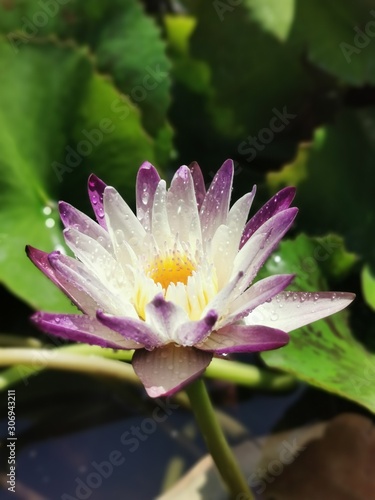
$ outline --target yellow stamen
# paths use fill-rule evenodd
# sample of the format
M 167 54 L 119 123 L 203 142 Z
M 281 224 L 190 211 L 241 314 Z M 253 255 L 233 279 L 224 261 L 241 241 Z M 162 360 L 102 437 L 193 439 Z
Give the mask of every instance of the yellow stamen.
M 195 266 L 191 260 L 187 256 L 175 251 L 172 255 L 168 255 L 164 257 L 157 257 L 149 267 L 148 275 L 157 283 L 160 283 L 163 288 L 167 289 L 170 283 L 182 283 L 186 285 L 189 277 L 195 270 Z

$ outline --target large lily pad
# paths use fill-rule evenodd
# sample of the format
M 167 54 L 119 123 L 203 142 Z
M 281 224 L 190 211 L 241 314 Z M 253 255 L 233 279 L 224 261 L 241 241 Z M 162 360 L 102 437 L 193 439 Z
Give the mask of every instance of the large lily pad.
M 98 173 L 105 175 L 107 182 L 126 189 L 133 197 L 134 185 L 128 181 L 134 178 L 139 164 L 146 159 L 153 161 L 153 143 L 142 128 L 140 112 L 108 82 L 94 72 L 93 64 L 85 50 L 79 50 L 70 44 L 65 46 L 47 42 L 28 43 L 17 54 L 5 38 L 0 43 L 0 170 L 0 226 L 1 230 L 0 265 L 0 281 L 14 293 L 35 308 L 63 311 L 71 308 L 66 298 L 27 259 L 24 252 L 25 245 L 29 244 L 47 251 L 64 248 L 57 212 L 57 200 L 61 199 L 63 193 L 69 195 L 68 201 L 74 198 L 74 193 L 78 193 L 81 200 L 85 198 L 85 182 L 93 166 L 98 166 Z M 68 153 L 76 158 L 76 164 L 67 162 Z M 84 178 L 84 184 L 77 185 L 76 178 Z M 101 130 L 101 137 L 95 136 L 94 130 Z
M 366 350 L 352 335 L 348 323 L 349 312 L 346 310 L 297 330 L 290 333 L 290 343 L 284 348 L 266 353 L 262 353 L 262 357 L 268 366 L 284 370 L 309 383 L 330 392 L 352 400 L 375 412 L 375 393 L 374 389 L 375 369 L 375 356 Z M 327 286 L 320 269 L 320 264 L 329 258 L 329 253 L 335 251 L 312 240 L 302 234 L 295 241 L 286 241 L 281 244 L 276 254 L 267 263 L 265 271 L 270 274 L 281 273 L 296 273 L 296 278 L 293 286 L 295 290 L 311 291 L 324 290 Z

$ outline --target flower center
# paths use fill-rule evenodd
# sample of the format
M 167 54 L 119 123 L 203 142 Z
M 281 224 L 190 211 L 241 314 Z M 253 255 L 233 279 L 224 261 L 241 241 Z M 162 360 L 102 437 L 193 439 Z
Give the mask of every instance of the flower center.
M 195 270 L 195 266 L 191 260 L 185 255 L 175 251 L 172 255 L 168 255 L 164 257 L 156 257 L 150 266 L 148 275 L 153 279 L 155 283 L 160 283 L 163 288 L 167 289 L 170 283 L 182 283 L 186 285 L 189 277 Z

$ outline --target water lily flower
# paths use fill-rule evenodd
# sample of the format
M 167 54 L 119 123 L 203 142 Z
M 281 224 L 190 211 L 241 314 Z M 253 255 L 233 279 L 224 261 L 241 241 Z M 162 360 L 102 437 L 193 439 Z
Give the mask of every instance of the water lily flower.
M 290 207 L 296 190 L 290 187 L 281 190 L 248 221 L 248 214 L 255 195 L 255 187 L 229 207 L 233 177 L 233 161 L 227 160 L 216 174 L 207 192 L 199 165 L 179 167 L 168 189 L 152 164 L 146 162 L 139 168 L 136 185 L 136 216 L 113 187 L 107 186 L 93 174 L 88 181 L 89 195 L 97 222 L 65 202 L 59 204 L 66 242 L 76 258 L 55 251 L 49 254 L 31 247 L 27 248 L 28 256 L 70 299 L 83 314 L 56 314 L 38 311 L 31 319 L 44 332 L 66 339 L 117 349 L 135 349 L 132 364 L 150 397 L 172 394 L 203 373 L 215 354 L 262 351 L 281 347 L 289 341 L 288 332 L 341 310 L 353 300 L 354 294 L 329 292 L 295 293 L 285 291 L 294 275 L 277 275 L 254 281 L 259 270 L 294 221 L 298 208 Z

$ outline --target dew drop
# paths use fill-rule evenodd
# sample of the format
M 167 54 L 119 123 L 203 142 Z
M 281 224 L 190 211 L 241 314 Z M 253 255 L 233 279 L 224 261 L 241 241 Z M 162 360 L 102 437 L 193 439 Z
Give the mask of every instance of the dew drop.
M 98 201 L 97 195 L 95 194 L 94 193 L 91 197 L 91 200 L 93 205 L 97 205 Z
M 60 318 L 58 317 L 55 318 L 55 323 L 60 323 Z
M 146 205 L 148 203 L 149 199 L 149 193 L 147 189 L 147 185 L 146 188 L 144 188 L 143 192 L 141 197 L 142 203 Z

